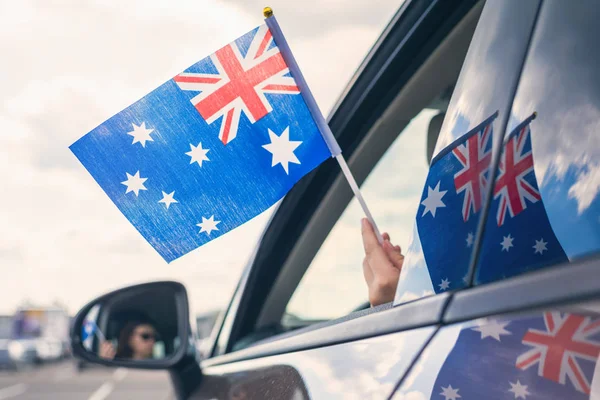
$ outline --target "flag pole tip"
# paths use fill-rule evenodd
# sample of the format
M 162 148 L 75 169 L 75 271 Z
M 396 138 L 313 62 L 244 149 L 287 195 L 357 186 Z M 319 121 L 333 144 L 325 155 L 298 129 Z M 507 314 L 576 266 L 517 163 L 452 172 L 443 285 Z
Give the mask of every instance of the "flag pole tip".
M 273 16 L 273 12 L 272 8 L 267 6 L 268 7 L 264 7 L 263 12 L 264 17 L 267 18 L 271 17 Z

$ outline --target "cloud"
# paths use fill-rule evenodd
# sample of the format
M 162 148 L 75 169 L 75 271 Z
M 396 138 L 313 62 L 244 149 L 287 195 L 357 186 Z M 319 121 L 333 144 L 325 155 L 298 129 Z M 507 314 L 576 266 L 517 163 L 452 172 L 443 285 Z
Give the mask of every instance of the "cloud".
M 426 399 L 425 395 L 421 392 L 417 391 L 410 391 L 412 392 L 404 393 L 400 393 L 396 394 L 393 398 L 393 400 L 426 400 Z
M 380 31 L 405 0 L 373 0 L 366 5 L 355 2 L 348 2 L 344 0 L 323 0 L 310 5 L 305 2 L 292 2 L 284 0 L 274 0 L 269 3 L 286 35 L 293 37 L 319 36 L 325 32 L 350 27 L 361 27 L 374 28 Z M 259 0 L 225 0 L 224 2 L 248 14 L 261 15 L 266 2 Z
M 578 213 L 580 214 L 588 208 L 596 197 L 600 189 L 600 164 L 588 163 L 587 165 L 587 169 L 580 173 L 576 182 L 570 188 L 568 192 L 569 198 L 575 198 L 578 202 Z
M 199 59 L 262 23 L 261 13 L 242 4 L 212 0 L 183 0 L 175 3 L 155 0 L 126 0 L 118 2 L 64 0 L 0 2 L 0 3 L 0 45 L 7 55 L 0 66 L 0 149 L 0 177 L 4 194 L 0 209 L 0 262 L 8 279 L 0 280 L 0 290 L 4 295 L 0 313 L 11 313 L 24 296 L 43 305 L 59 299 L 73 312 L 96 295 L 126 285 L 157 279 L 173 279 L 181 281 L 187 286 L 194 311 L 225 305 L 273 209 L 225 236 L 168 265 L 155 252 L 121 214 L 70 152 L 68 146 L 85 133 Z M 395 6 L 379 0 L 379 8 L 372 11 L 370 3 L 350 11 L 345 4 L 331 1 L 319 7 L 327 7 L 330 23 L 336 17 L 340 23 L 320 24 L 301 10 L 316 9 L 312 4 L 292 5 L 288 10 L 282 5 L 274 4 L 298 60 L 323 111 L 329 110 L 394 11 Z M 368 23 L 353 23 L 365 9 L 369 10 Z M 353 289 L 364 289 L 360 275 Z M 359 227 L 352 227 L 348 234 L 356 235 Z

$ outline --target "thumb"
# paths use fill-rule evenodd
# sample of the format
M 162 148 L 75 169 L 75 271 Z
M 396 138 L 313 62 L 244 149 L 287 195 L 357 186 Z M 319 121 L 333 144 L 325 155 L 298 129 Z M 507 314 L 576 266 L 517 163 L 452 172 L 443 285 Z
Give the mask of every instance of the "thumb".
M 362 218 L 361 224 L 362 236 L 365 254 L 370 254 L 375 249 L 380 247 L 380 245 L 374 230 L 370 222 L 366 218 Z

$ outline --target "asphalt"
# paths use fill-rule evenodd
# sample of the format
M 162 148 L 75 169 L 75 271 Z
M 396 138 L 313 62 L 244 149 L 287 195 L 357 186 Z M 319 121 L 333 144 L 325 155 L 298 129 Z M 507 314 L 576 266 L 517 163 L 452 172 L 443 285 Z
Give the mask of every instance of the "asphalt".
M 117 369 L 93 366 L 81 371 L 77 370 L 73 361 L 66 361 L 57 364 L 45 365 L 18 372 L 6 371 L 0 371 L 0 400 L 12 399 L 19 400 L 33 399 L 38 400 L 52 399 L 69 400 L 114 400 L 118 399 L 133 400 L 174 400 L 168 375 L 165 371 L 148 371 Z

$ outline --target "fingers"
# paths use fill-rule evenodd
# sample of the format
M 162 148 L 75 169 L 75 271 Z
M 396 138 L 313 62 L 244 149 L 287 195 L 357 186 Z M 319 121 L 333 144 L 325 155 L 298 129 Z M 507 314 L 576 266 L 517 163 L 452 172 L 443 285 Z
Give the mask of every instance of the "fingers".
M 391 239 L 390 240 L 390 235 L 386 232 L 382 234 L 383 240 L 386 241 L 390 241 Z
M 110 342 L 104 342 L 101 344 L 100 351 L 100 356 L 103 358 L 111 359 L 115 357 L 116 353 L 116 351 Z
M 404 261 L 404 257 L 401 253 L 400 246 L 393 246 L 389 241 L 385 241 L 383 246 L 386 253 L 389 259 L 393 266 L 399 270 L 401 270 Z
M 367 285 L 371 285 L 371 283 L 373 280 L 373 272 L 370 266 L 366 257 L 365 257 L 363 261 L 363 274 Z
M 363 243 L 365 252 L 367 255 L 372 253 L 375 249 L 380 247 L 377 237 L 373 228 L 370 222 L 364 217 L 361 222 Z

